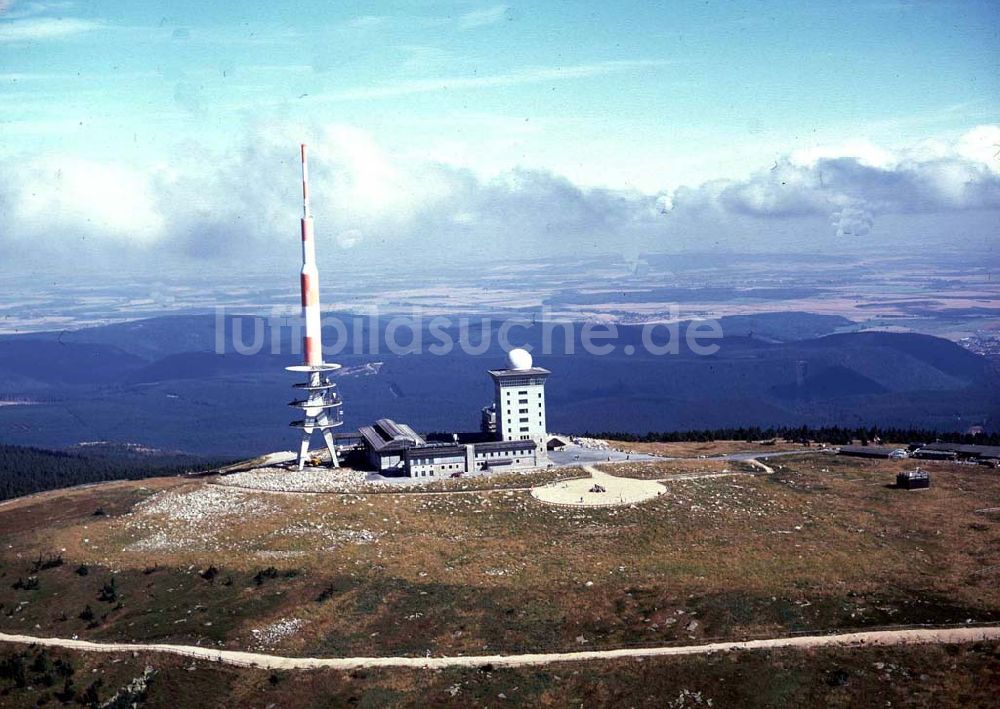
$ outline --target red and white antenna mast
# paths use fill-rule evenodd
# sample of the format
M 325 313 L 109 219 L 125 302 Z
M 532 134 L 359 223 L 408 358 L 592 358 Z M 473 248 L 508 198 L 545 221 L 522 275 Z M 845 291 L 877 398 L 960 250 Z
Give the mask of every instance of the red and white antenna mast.
M 306 392 L 305 398 L 292 401 L 289 405 L 303 410 L 305 419 L 294 421 L 291 425 L 302 430 L 297 469 L 302 470 L 307 462 L 312 433 L 317 430 L 321 431 L 330 454 L 332 467 L 339 467 L 332 429 L 343 424 L 342 413 L 342 401 L 328 374 L 340 368 L 340 364 L 324 363 L 322 349 L 321 314 L 319 294 L 319 282 L 313 224 L 309 201 L 307 145 L 301 144 L 303 212 L 301 222 L 302 264 L 300 275 L 301 301 L 305 329 L 303 337 L 303 364 L 285 368 L 289 371 L 308 374 L 310 380 L 293 386 Z
M 304 364 L 312 366 L 322 365 L 322 342 L 319 294 L 319 276 L 317 267 L 313 223 L 309 203 L 307 146 L 302 143 L 301 150 L 303 213 L 301 220 L 302 258 L 303 262 L 300 276 L 301 298 L 305 328 L 303 342 Z

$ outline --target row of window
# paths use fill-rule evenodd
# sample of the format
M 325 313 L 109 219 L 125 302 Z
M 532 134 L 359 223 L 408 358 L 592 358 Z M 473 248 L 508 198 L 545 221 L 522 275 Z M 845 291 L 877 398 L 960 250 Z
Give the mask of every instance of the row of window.
M 413 477 L 435 477 L 435 467 L 428 470 L 413 470 Z M 464 472 L 464 465 L 450 464 L 446 466 L 442 465 L 437 469 L 446 470 L 462 469 Z M 498 456 L 507 457 L 496 451 L 491 451 L 484 455 L 491 457 L 496 457 Z M 522 458 L 513 458 L 511 463 L 518 464 L 522 462 Z M 522 439 L 528 439 L 528 436 L 522 436 Z M 481 453 L 478 457 L 484 457 Z
M 441 463 L 437 463 L 434 459 L 419 458 L 421 459 L 415 459 L 411 461 L 411 466 L 434 465 L 445 465 Z M 454 467 L 454 465 L 461 465 L 459 464 L 455 464 L 448 467 Z

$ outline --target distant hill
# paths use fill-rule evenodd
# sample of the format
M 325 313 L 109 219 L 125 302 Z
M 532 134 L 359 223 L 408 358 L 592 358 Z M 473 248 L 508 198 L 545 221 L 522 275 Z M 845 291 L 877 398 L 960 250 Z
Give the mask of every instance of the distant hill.
M 726 336 L 743 336 L 782 342 L 810 339 L 832 334 L 842 330 L 856 327 L 852 321 L 841 316 L 792 311 L 776 313 L 764 313 L 749 315 L 727 316 L 720 318 L 720 323 Z
M 553 354 L 542 354 L 542 324 L 528 322 L 512 331 L 513 341 L 534 347 L 538 363 L 554 372 L 548 384 L 549 428 L 554 431 L 609 430 L 635 432 L 752 426 L 899 426 L 954 431 L 977 425 L 1000 429 L 1000 382 L 989 361 L 948 341 L 924 335 L 877 332 L 836 333 L 844 319 L 793 313 L 725 319 L 718 353 L 698 357 L 683 344 L 677 354 L 658 356 L 644 350 L 641 326 L 619 326 L 614 351 L 607 355 L 587 354 L 576 323 L 571 343 L 556 327 Z M 284 354 L 213 354 L 215 317 L 206 315 L 163 318 L 65 333 L 0 338 L 0 399 L 33 400 L 35 405 L 0 406 L 0 441 L 43 447 L 67 447 L 82 440 L 143 441 L 155 447 L 207 455 L 245 457 L 294 445 L 294 432 L 288 428 L 293 377 L 282 370 L 299 359 L 289 349 L 288 337 L 278 338 Z M 503 366 L 504 356 L 494 329 L 484 354 L 467 355 L 457 346 L 448 354 L 434 355 L 426 347 L 436 340 L 424 329 L 424 354 L 355 353 L 351 330 L 343 353 L 331 358 L 346 366 L 338 381 L 345 400 L 346 431 L 386 415 L 427 431 L 478 429 L 479 409 L 493 398 L 487 369 Z M 273 334 L 265 327 L 261 334 L 268 344 Z M 457 342 L 457 331 L 445 330 Z M 362 366 L 381 361 L 377 369 Z
M 114 345 L 91 343 L 66 343 L 29 336 L 0 340 L 0 377 L 19 377 L 46 384 L 81 384 L 89 386 L 114 382 L 124 372 L 133 370 L 143 365 L 144 361 L 119 349 Z

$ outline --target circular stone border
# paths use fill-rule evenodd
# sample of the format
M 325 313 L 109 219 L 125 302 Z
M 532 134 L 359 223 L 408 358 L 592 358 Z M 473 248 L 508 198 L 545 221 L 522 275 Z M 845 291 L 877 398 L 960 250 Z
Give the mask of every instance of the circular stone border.
M 536 487 L 531 490 L 531 495 L 536 499 L 546 504 L 577 507 L 602 507 L 630 505 L 653 499 L 666 491 L 666 487 L 657 481 L 612 476 L 591 466 L 585 466 L 585 470 L 590 473 L 590 477 L 575 478 L 556 482 Z M 604 488 L 604 492 L 591 492 L 596 485 Z

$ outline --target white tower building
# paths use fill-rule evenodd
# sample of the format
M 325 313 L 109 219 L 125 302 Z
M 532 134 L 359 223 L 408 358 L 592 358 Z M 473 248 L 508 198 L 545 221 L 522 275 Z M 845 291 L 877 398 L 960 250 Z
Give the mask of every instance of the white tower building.
M 531 354 L 524 349 L 516 348 L 508 353 L 507 368 L 489 371 L 495 385 L 496 434 L 499 441 L 535 440 L 537 446 L 536 453 L 539 459 L 546 458 L 547 440 L 545 396 L 545 382 L 551 371 L 534 366 Z

